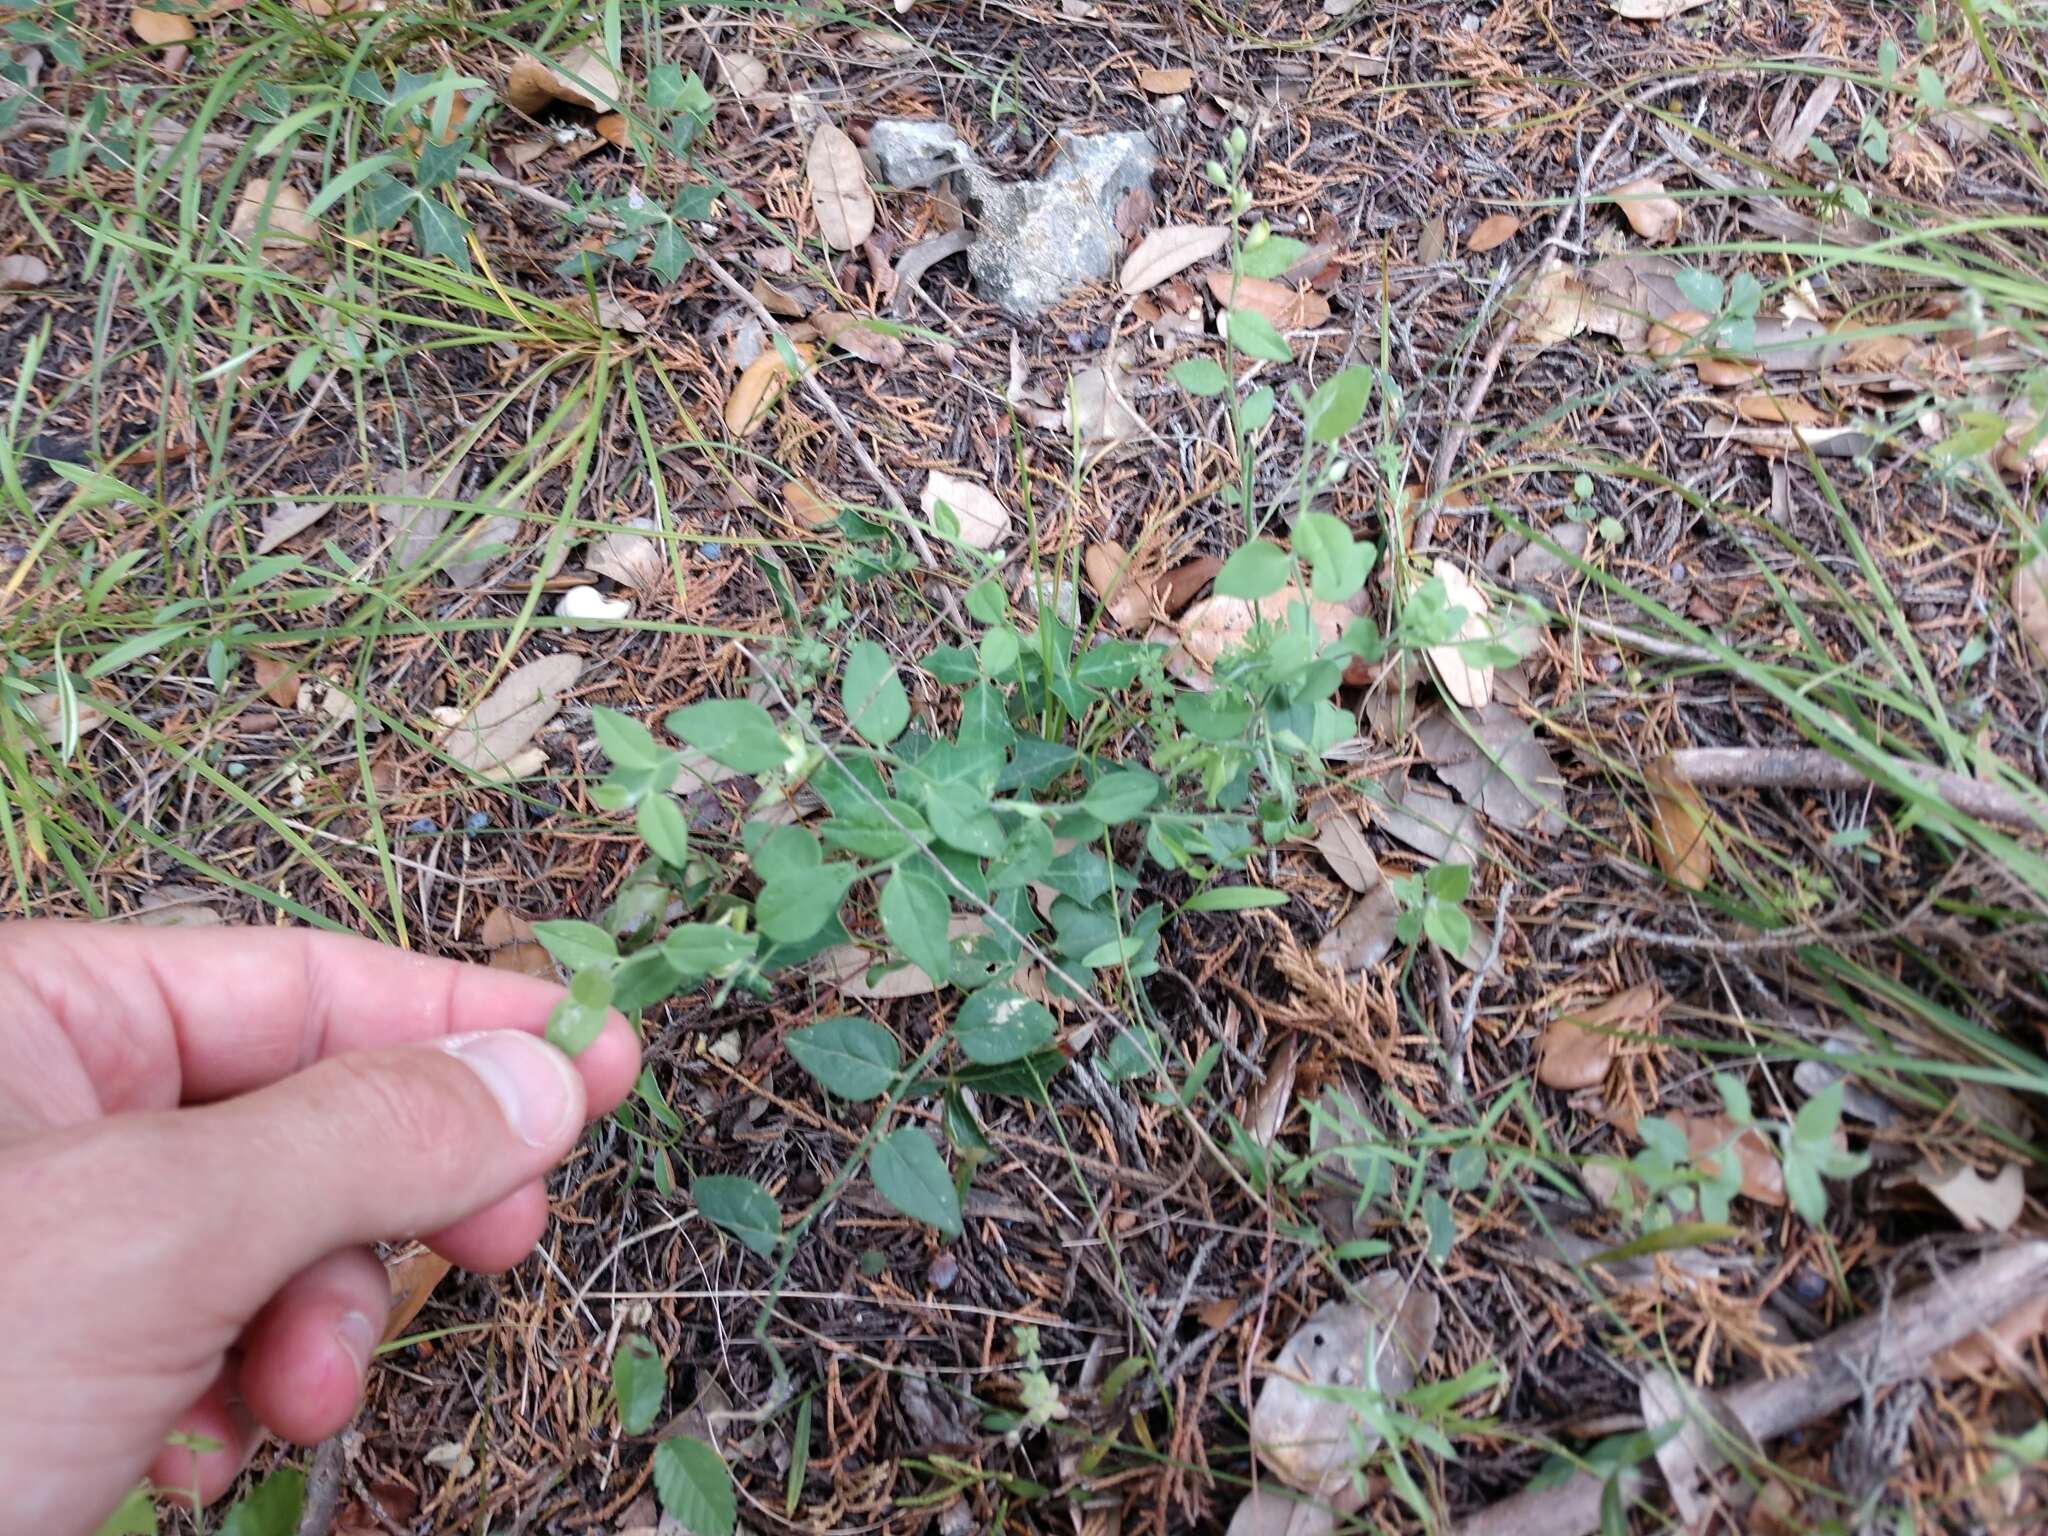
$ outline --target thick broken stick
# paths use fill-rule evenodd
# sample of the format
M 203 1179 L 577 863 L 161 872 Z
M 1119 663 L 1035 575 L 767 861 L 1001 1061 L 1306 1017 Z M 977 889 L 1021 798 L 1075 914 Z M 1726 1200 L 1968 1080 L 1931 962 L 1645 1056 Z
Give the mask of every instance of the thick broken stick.
M 1924 1374 L 1935 1355 L 1985 1329 L 2019 1305 L 2048 1294 L 2048 1242 L 2034 1241 L 2004 1249 L 1925 1286 L 1890 1307 L 1827 1335 L 1813 1348 L 1811 1372 L 1803 1376 L 1753 1381 L 1722 1394 L 1722 1404 L 1760 1444 L 1816 1421 L 1871 1390 Z M 1560 1485 L 1510 1496 L 1456 1526 L 1456 1536 L 1581 1536 L 1599 1529 L 1602 1480 L 1582 1471 Z M 1647 1486 L 1647 1474 L 1625 1474 L 1625 1493 Z
M 1834 791 L 1854 791 L 1881 786 L 1869 769 L 1816 748 L 1695 748 L 1674 750 L 1665 756 L 1672 770 L 1696 787 L 1801 788 Z M 2048 832 L 2048 812 L 2040 811 L 1998 785 L 1903 760 L 1887 759 L 1886 772 L 1915 781 L 1934 793 L 1952 809 L 1985 822 L 2020 831 Z

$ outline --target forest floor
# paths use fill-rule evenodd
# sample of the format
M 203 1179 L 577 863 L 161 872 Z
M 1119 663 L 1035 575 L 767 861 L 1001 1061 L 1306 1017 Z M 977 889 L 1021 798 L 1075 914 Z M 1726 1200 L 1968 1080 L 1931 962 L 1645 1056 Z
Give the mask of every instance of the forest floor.
M 721 1530 L 779 1531 L 1159 1533 L 1245 1531 L 2028 1530 L 2048 1523 L 2048 1279 L 2038 1123 L 2048 1089 L 2048 545 L 2047 15 L 2038 5 L 1495 0 L 1467 6 L 1077 0 L 480 8 L 450 0 L 128 7 L 0 2 L 0 816 L 9 906 L 26 915 L 335 926 L 442 955 L 598 981 L 643 1020 L 642 1092 L 562 1170 L 545 1249 L 505 1278 L 446 1277 L 403 1324 L 347 1437 L 261 1461 L 313 1467 L 310 1526 L 346 1533 Z M 1065 135 L 1145 133 L 1156 165 L 1054 219 L 1057 244 L 1092 219 L 1112 260 L 1030 316 L 979 265 L 1022 228 L 998 189 L 1045 173 Z M 946 124 L 981 170 L 891 185 L 877 124 Z M 1286 1403 L 1321 1428 L 1324 1483 L 1250 1406 L 1299 1373 L 1334 1388 Z M 661 1444 L 713 1447 L 708 1503 L 658 1477 Z

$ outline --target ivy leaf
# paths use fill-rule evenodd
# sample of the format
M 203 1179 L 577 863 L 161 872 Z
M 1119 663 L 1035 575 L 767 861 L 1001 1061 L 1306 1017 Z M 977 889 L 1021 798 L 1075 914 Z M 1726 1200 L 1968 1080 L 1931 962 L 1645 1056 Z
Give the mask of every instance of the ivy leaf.
M 753 1252 L 764 1257 L 772 1256 L 781 1241 L 782 1231 L 779 1208 L 767 1190 L 752 1178 L 724 1175 L 707 1175 L 692 1179 L 691 1197 L 704 1217 L 733 1236 Z
M 880 1140 L 870 1153 L 869 1171 L 877 1190 L 889 1204 L 903 1214 L 932 1227 L 948 1238 L 958 1238 L 962 1230 L 958 1197 L 950 1173 L 928 1134 L 919 1127 L 902 1127 Z
M 593 924 L 579 920 L 565 919 L 533 924 L 534 935 L 552 957 L 573 972 L 609 966 L 619 959 L 616 942 L 610 934 Z
M 895 665 L 884 649 L 871 641 L 859 640 L 850 647 L 842 680 L 841 695 L 842 708 L 850 728 L 875 746 L 887 745 L 903 732 L 910 720 L 909 700 Z
M 619 1411 L 621 1430 L 628 1435 L 641 1435 L 651 1427 L 666 1395 L 667 1379 L 665 1364 L 652 1343 L 645 1336 L 635 1333 L 624 1338 L 613 1358 L 611 1372 L 613 1392 Z
M 685 706 L 670 713 L 666 724 L 670 732 L 719 763 L 743 773 L 758 774 L 780 767 L 790 756 L 772 717 L 759 705 L 747 700 L 712 700 Z
M 948 927 L 952 911 L 948 897 L 935 880 L 913 867 L 899 867 L 883 886 L 878 905 L 882 926 L 895 947 L 938 985 L 944 985 L 952 974 L 952 953 Z
M 732 1536 L 737 1524 L 737 1498 L 730 1472 L 716 1450 L 705 1441 L 689 1436 L 675 1436 L 660 1443 L 653 1460 L 653 1478 L 664 1512 L 681 1524 L 691 1536 Z
M 1217 575 L 1213 589 L 1218 595 L 1255 601 L 1278 593 L 1293 578 L 1293 562 L 1288 553 L 1270 540 L 1256 539 L 1247 543 L 1230 556 Z
M 1268 361 L 1283 363 L 1293 360 L 1291 350 L 1282 333 L 1263 315 L 1249 308 L 1238 308 L 1228 311 L 1227 331 L 1230 342 L 1238 352 L 1250 357 Z
M 468 273 L 472 270 L 466 239 L 470 224 L 438 197 L 416 194 L 410 213 L 417 241 L 423 254 L 445 258 L 460 271 Z
M 665 283 L 675 284 L 693 251 L 676 223 L 669 221 L 662 224 L 655 232 L 648 257 L 648 268 Z
M 1057 1029 L 1046 1007 L 1008 988 L 991 986 L 976 992 L 963 1006 L 954 1027 L 955 1038 L 968 1058 L 982 1065 L 1001 1065 L 1021 1059 L 1052 1042 Z
M 900 1052 L 894 1037 L 883 1027 L 865 1018 L 840 1015 L 794 1031 L 783 1042 L 791 1055 L 828 1092 L 852 1102 L 866 1102 L 882 1094 L 901 1070 Z

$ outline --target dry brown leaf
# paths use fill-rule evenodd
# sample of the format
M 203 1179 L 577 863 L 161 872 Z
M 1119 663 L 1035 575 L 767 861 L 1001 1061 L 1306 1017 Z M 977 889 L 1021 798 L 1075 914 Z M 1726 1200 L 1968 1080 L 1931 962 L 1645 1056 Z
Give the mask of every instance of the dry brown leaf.
M 1003 542 L 1011 529 L 1011 515 L 1002 502 L 986 488 L 972 481 L 935 470 L 930 473 L 920 497 L 920 506 L 928 518 L 934 518 L 941 502 L 950 510 L 958 526 L 959 541 L 975 549 L 988 550 Z
M 0 289 L 23 290 L 44 286 L 51 280 L 52 272 L 47 263 L 33 253 L 19 252 L 0 259 Z
M 1646 176 L 1616 187 L 1610 195 L 1636 233 L 1646 241 L 1662 243 L 1675 233 L 1682 218 L 1683 208 L 1678 201 L 1666 196 L 1663 181 Z
M 752 54 L 741 52 L 719 54 L 719 71 L 721 80 L 739 101 L 748 101 L 765 89 L 768 82 L 768 71 L 764 63 Z
M 1305 809 L 1306 818 L 1316 829 L 1315 846 L 1341 881 L 1354 891 L 1367 895 L 1385 884 L 1377 859 L 1355 813 L 1338 805 L 1333 796 L 1321 795 Z
M 1596 1004 L 1555 1018 L 1545 1030 L 1538 1046 L 1537 1080 L 1547 1086 L 1567 1091 L 1593 1087 L 1602 1081 L 1620 1043 L 1615 1034 L 1655 1032 L 1661 996 L 1654 984 L 1644 982 Z
M 1118 279 L 1120 290 L 1129 295 L 1145 292 L 1188 268 L 1217 254 L 1228 243 L 1228 228 L 1213 226 L 1177 225 L 1149 232 L 1123 263 Z
M 2014 577 L 2011 600 L 2016 618 L 2023 632 L 2035 647 L 2039 657 L 2048 661 L 2048 552 L 2033 556 L 2019 567 Z
M 509 67 L 503 96 L 509 105 L 532 117 L 554 101 L 589 110 L 604 112 L 623 99 L 618 75 L 602 57 L 586 44 L 564 54 L 559 65 L 551 65 L 531 53 L 517 56 Z
M 1484 218 L 1474 227 L 1467 239 L 1466 246 L 1468 251 L 1475 254 L 1483 254 L 1497 248 L 1513 237 L 1522 226 L 1522 221 L 1516 216 L 1506 213 L 1495 213 Z
M 391 1301 L 381 1342 L 387 1345 L 403 1335 L 451 1268 L 450 1262 L 423 1244 L 387 1261 L 387 1276 L 391 1291 Z
M 537 942 L 514 942 L 491 952 L 488 963 L 491 968 L 511 971 L 543 980 L 554 981 L 559 977 L 554 962 L 546 948 Z
M 629 147 L 629 123 L 623 113 L 609 112 L 598 116 L 592 125 L 597 136 L 615 147 L 623 149 Z
M 1291 606 L 1306 599 L 1301 589 L 1292 584 L 1254 604 L 1243 598 L 1219 595 L 1208 598 L 1188 609 L 1180 620 L 1180 646 L 1206 673 L 1225 652 L 1240 644 L 1253 628 L 1256 617 L 1272 624 L 1286 623 Z M 1328 644 L 1337 639 L 1354 616 L 1343 605 L 1309 600 L 1310 619 L 1320 644 Z
M 1125 549 L 1112 540 L 1089 545 L 1083 555 L 1084 580 L 1103 608 L 1120 628 L 1133 631 L 1143 625 L 1151 615 L 1150 583 L 1145 580 Z
M 1669 879 L 1682 888 L 1695 891 L 1704 889 L 1715 867 L 1712 840 L 1707 834 L 1713 817 L 1696 787 L 1673 766 L 1668 756 L 1659 756 L 1643 766 L 1644 780 L 1651 797 L 1652 820 L 1650 840 L 1657 862 Z
M 49 692 L 30 696 L 26 702 L 28 711 L 37 726 L 43 742 L 51 747 L 60 745 L 63 738 L 62 702 L 59 693 Z M 105 721 L 105 716 L 94 707 L 89 697 L 81 694 L 75 696 L 77 734 L 81 738 L 99 728 Z
M 1383 880 L 1379 886 L 1365 893 L 1346 915 L 1318 941 L 1314 954 L 1318 963 L 1339 975 L 1356 978 L 1385 958 L 1395 946 L 1401 904 L 1391 885 Z
M 769 347 L 747 365 L 736 382 L 725 406 L 724 421 L 728 432 L 735 436 L 747 436 L 763 424 L 790 382 L 790 373 L 779 348 Z M 810 360 L 809 349 L 798 343 L 794 350 L 807 365 Z
M 839 513 L 828 500 L 806 481 L 793 479 L 785 484 L 781 492 L 784 510 L 798 522 L 808 528 L 823 528 L 836 523 Z
M 1763 390 L 1739 395 L 1732 403 L 1735 414 L 1744 420 L 1804 427 L 1815 427 L 1827 424 L 1826 414 L 1802 398 L 1779 396 Z
M 635 590 L 660 585 L 669 574 L 669 566 L 660 545 L 643 531 L 656 526 L 649 520 L 641 519 L 586 545 L 582 564 L 587 569 Z
M 445 733 L 440 744 L 456 765 L 486 774 L 518 764 L 537 734 L 559 706 L 561 695 L 573 687 L 582 669 L 582 658 L 568 653 L 560 653 L 531 660 L 508 673 L 491 693 Z
M 503 948 L 514 943 L 535 941 L 535 932 L 531 923 L 517 912 L 503 906 L 494 906 L 479 927 L 478 940 L 487 949 Z
M 1139 71 L 1138 80 L 1139 87 L 1148 94 L 1165 96 L 1182 94 L 1191 89 L 1194 83 L 1193 71 L 1186 68 L 1165 68 L 1149 67 Z
M 1576 272 L 1559 266 L 1541 274 L 1512 300 L 1511 312 L 1519 322 L 1519 338 L 1539 347 L 1554 346 L 1583 332 L 1589 323 L 1593 302 Z
M 1426 648 L 1426 653 L 1448 696 L 1467 709 L 1481 709 L 1491 701 L 1493 669 L 1490 665 L 1475 665 L 1462 654 L 1457 643 L 1486 639 L 1492 632 L 1489 620 L 1490 605 L 1460 567 L 1440 556 L 1432 562 L 1432 573 L 1444 582 L 1450 606 L 1464 610 L 1467 616 L 1453 643 Z
M 1270 1485 L 1253 1489 L 1245 1495 L 1232 1517 L 1225 1536 L 1330 1536 L 1335 1531 L 1337 1516 L 1327 1504 Z
M 1759 1129 L 1750 1126 L 1734 1141 L 1734 1149 L 1741 1171 L 1741 1193 L 1762 1204 L 1783 1208 L 1786 1202 L 1782 1168 Z M 1696 1115 L 1674 1110 L 1665 1116 L 1686 1138 L 1691 1152 L 1704 1172 L 1713 1173 L 1718 1163 L 1711 1156 L 1734 1136 L 1737 1128 L 1725 1114 Z
M 332 509 L 330 503 L 297 503 L 281 500 L 264 520 L 253 552 L 260 555 L 272 552 L 293 536 L 324 517 Z
M 1712 325 L 1712 317 L 1692 308 L 1675 312 L 1649 323 L 1646 340 L 1647 351 L 1655 359 L 1666 360 L 1695 348 L 1697 339 Z
M 1370 1456 L 1381 1438 L 1353 1405 L 1307 1389 L 1310 1385 L 1359 1387 L 1373 1381 L 1387 1397 L 1398 1397 L 1413 1385 L 1434 1344 L 1440 1308 L 1433 1292 L 1397 1273 L 1381 1272 L 1360 1283 L 1361 1303 L 1326 1303 L 1283 1344 L 1249 1416 L 1249 1435 L 1253 1451 L 1279 1479 L 1298 1490 L 1329 1499 L 1343 1494 L 1353 1469 Z
M 1134 392 L 1132 379 L 1124 367 L 1120 354 L 1098 365 L 1076 371 L 1069 382 L 1065 409 L 1061 414 L 1061 428 L 1084 445 L 1097 448 L 1111 447 L 1148 435 L 1145 423 L 1128 402 Z
M 257 650 L 251 654 L 252 669 L 258 687 L 271 702 L 281 708 L 292 708 L 296 704 L 299 685 L 299 672 L 292 664 Z
M 274 184 L 264 178 L 254 178 L 245 185 L 230 223 L 230 232 L 245 242 L 253 241 L 261 232 L 262 246 L 266 259 L 276 253 L 292 253 L 319 239 L 319 225 L 307 217 L 308 202 L 303 193 L 286 181 Z
M 163 47 L 192 42 L 196 38 L 197 32 L 192 18 L 185 14 L 157 11 L 136 7 L 131 10 L 131 27 L 142 41 L 153 46 Z
M 1710 0 L 1610 0 L 1610 6 L 1616 15 L 1629 20 L 1667 20 L 1705 4 Z
M 1448 710 L 1433 708 L 1415 723 L 1418 741 L 1429 764 L 1467 802 L 1493 822 L 1517 830 L 1536 829 L 1548 836 L 1561 830 L 1562 777 L 1553 758 L 1536 734 L 1535 724 L 1499 701 L 1457 717 Z
M 1192 558 L 1174 567 L 1158 579 L 1155 589 L 1161 608 L 1170 616 L 1179 615 L 1210 584 L 1221 569 L 1222 562 L 1218 557 L 1205 555 Z
M 1717 1394 L 1700 1391 L 1689 1382 L 1662 1367 L 1652 1367 L 1642 1379 L 1639 1398 L 1645 1429 L 1658 1435 L 1655 1457 L 1686 1531 L 1705 1533 L 1713 1510 L 1727 1502 L 1740 1511 L 1748 1497 L 1740 1487 L 1727 1497 L 1716 1491 L 1716 1476 L 1728 1463 L 1727 1446 L 1744 1446 L 1743 1463 L 1752 1465 L 1762 1460 L 1761 1449 L 1742 1423 Z
M 867 320 L 822 308 L 813 312 L 809 318 L 825 341 L 878 367 L 891 367 L 903 360 L 906 348 L 901 340 L 878 329 Z
M 1995 1322 L 1936 1355 L 1929 1366 L 1933 1375 L 1941 1381 L 1955 1381 L 2009 1371 L 2016 1362 L 2025 1364 L 2032 1341 L 2048 1328 L 2048 1295 L 2029 1300 L 2000 1315 Z
M 1958 1162 L 1953 1168 L 1938 1168 L 1933 1161 L 1923 1157 L 1912 1166 L 1908 1173 L 1954 1215 L 1967 1232 L 2008 1231 L 2024 1210 L 2026 1196 L 2023 1170 L 2018 1164 L 2005 1163 L 1994 1178 L 1981 1177 L 1968 1163 Z
M 1737 386 L 1754 381 L 1762 375 L 1762 365 L 1751 361 L 1720 355 L 1700 357 L 1693 365 L 1702 385 L 1716 388 Z
M 827 122 L 814 133 L 805 163 L 811 202 L 824 241 L 835 249 L 848 251 L 858 248 L 874 230 L 876 209 L 859 151 L 843 130 Z
M 817 961 L 819 977 L 848 997 L 865 1000 L 881 1000 L 926 995 L 939 990 L 928 974 L 916 965 L 906 963 L 890 964 L 884 957 L 850 944 L 835 946 L 822 952 Z M 954 916 L 948 923 L 948 938 L 954 940 L 968 939 L 988 932 L 986 924 L 976 916 Z
M 1208 273 L 1206 281 L 1212 297 L 1219 306 L 1243 308 L 1256 312 L 1283 332 L 1317 328 L 1328 322 L 1331 312 L 1328 300 L 1313 288 L 1297 289 L 1276 281 L 1249 277 L 1238 277 L 1233 290 L 1232 274 L 1227 269 Z

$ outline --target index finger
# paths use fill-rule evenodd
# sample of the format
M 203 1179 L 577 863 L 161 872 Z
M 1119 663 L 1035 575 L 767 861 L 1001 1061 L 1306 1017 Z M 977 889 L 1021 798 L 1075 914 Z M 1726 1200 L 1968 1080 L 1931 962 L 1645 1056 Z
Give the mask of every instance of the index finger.
M 32 922 L 0 928 L 0 976 L 13 975 L 66 1033 L 98 1091 L 102 1112 L 162 1108 L 235 1096 L 289 1075 L 331 1055 L 495 1028 L 541 1033 L 562 988 L 524 975 L 396 950 L 359 938 L 307 929 L 255 928 L 163 929 Z M 607 1111 L 623 1098 L 637 1069 L 638 1046 L 629 1028 L 616 1016 L 579 1060 L 593 1112 Z

